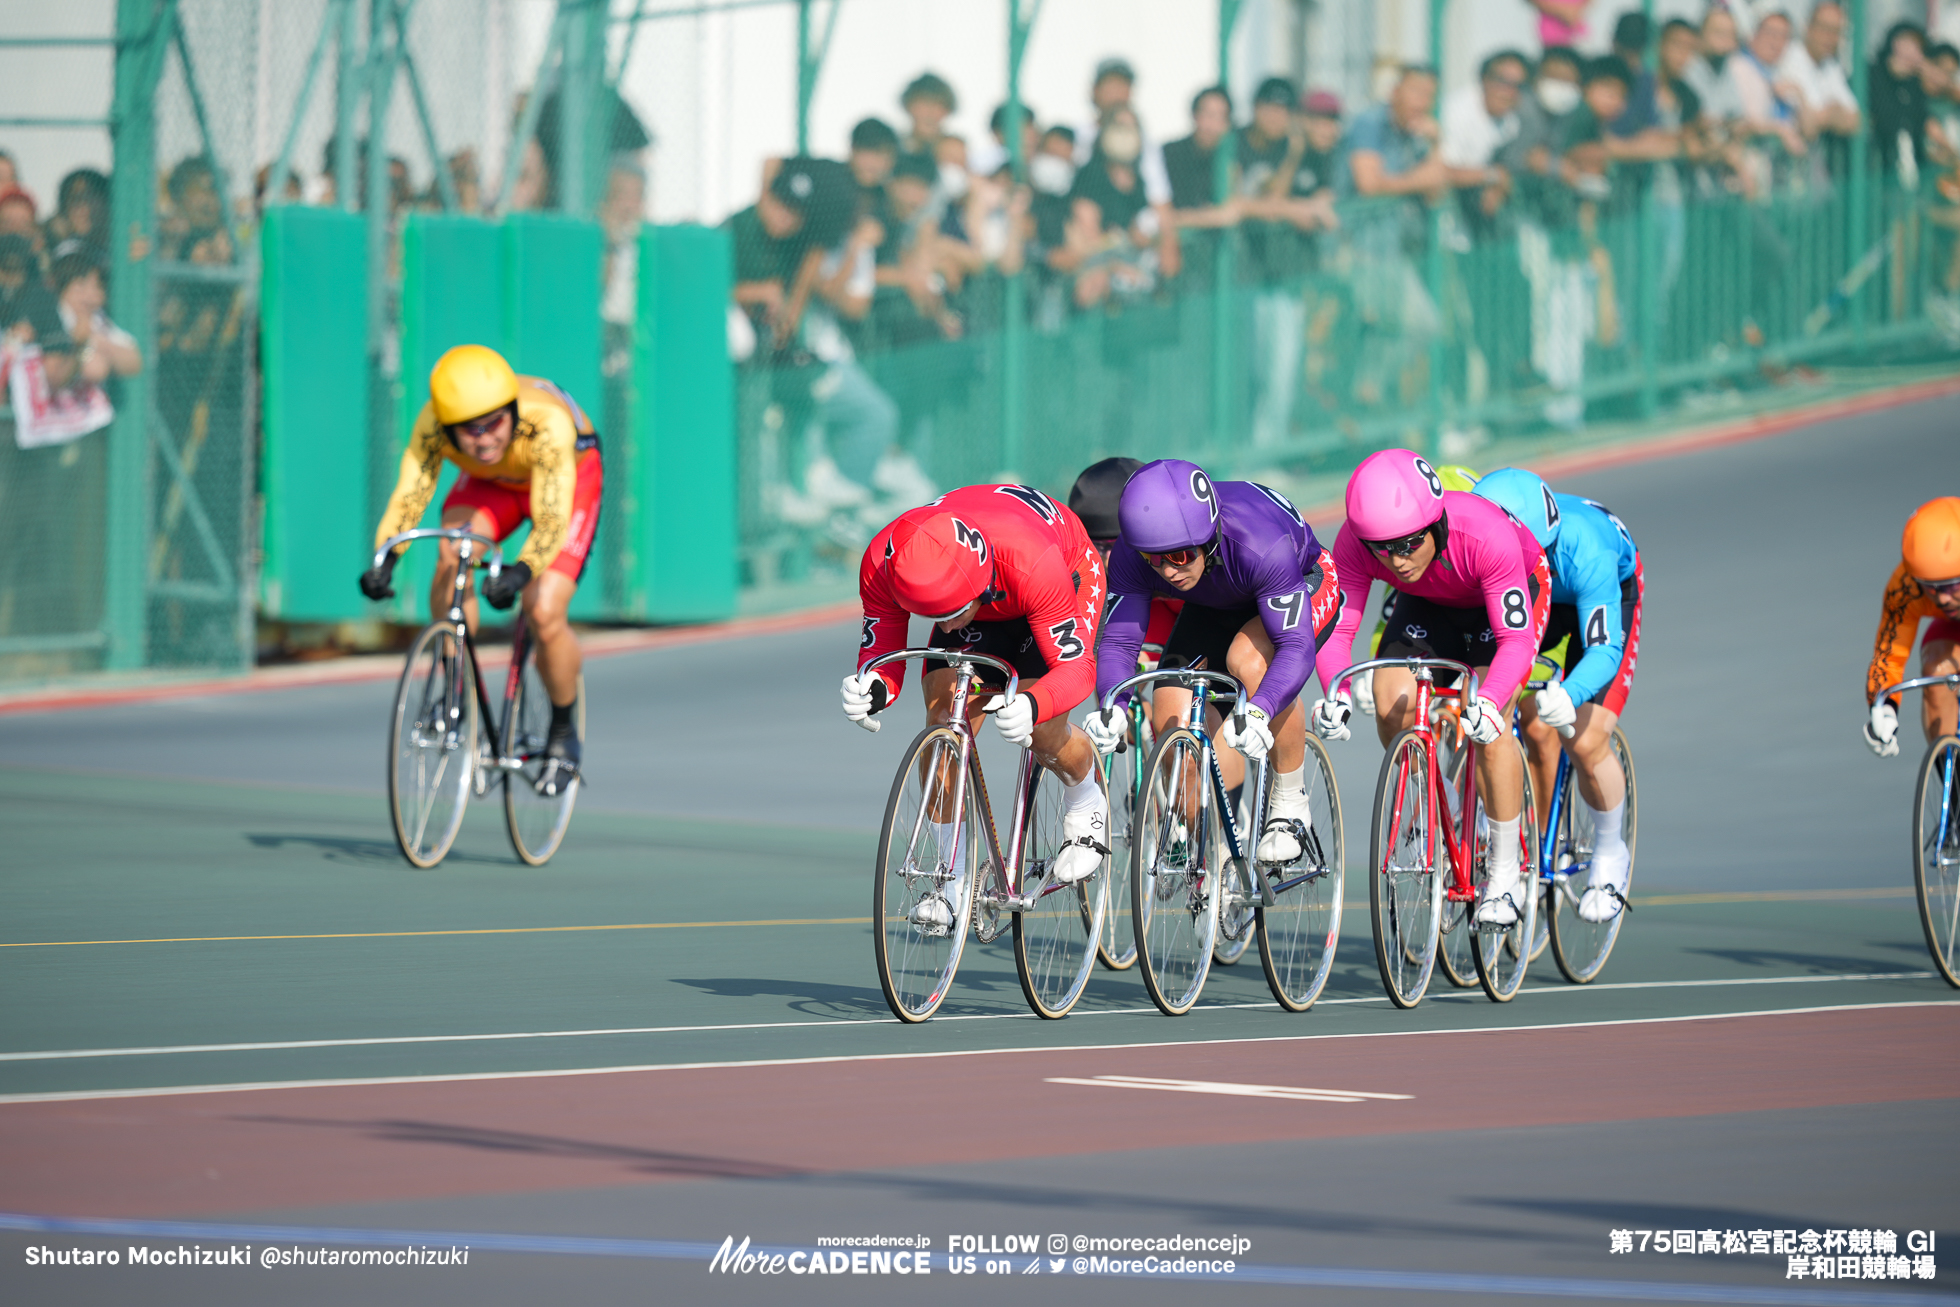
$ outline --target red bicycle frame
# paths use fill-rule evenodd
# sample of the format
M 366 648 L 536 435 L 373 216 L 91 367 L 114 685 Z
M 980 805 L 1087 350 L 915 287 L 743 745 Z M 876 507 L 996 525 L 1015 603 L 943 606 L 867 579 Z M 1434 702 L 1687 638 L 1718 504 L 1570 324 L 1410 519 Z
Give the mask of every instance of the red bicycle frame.
M 1385 666 L 1410 670 L 1416 681 L 1416 720 L 1412 727 L 1428 744 L 1425 788 L 1432 798 L 1432 813 L 1455 812 L 1455 828 L 1448 822 L 1437 821 L 1425 835 L 1425 849 L 1432 867 L 1436 833 L 1440 831 L 1451 866 L 1445 897 L 1452 902 L 1475 902 L 1476 892 L 1471 876 L 1475 845 L 1474 799 L 1479 748 L 1464 732 L 1454 712 L 1445 711 L 1465 753 L 1456 804 L 1449 803 L 1449 787 L 1443 771 L 1432 709 L 1443 709 L 1443 702 L 1476 692 L 1477 681 L 1474 669 L 1449 659 L 1377 659 L 1351 667 L 1336 680 L 1336 685 L 1346 683 L 1354 673 Z M 1406 756 L 1399 763 L 1388 847 L 1396 847 L 1405 821 L 1403 802 L 1410 764 Z M 1467 684 L 1465 690 L 1434 686 L 1434 668 L 1455 669 Z

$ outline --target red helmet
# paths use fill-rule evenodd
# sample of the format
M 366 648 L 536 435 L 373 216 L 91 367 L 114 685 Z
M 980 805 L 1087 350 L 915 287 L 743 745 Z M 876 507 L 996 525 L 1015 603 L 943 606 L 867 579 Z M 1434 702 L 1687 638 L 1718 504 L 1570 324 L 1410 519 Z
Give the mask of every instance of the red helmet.
M 895 599 L 907 612 L 936 621 L 950 619 L 982 596 L 991 587 L 994 571 L 991 546 L 980 530 L 949 511 L 902 515 L 892 527 L 884 564 Z

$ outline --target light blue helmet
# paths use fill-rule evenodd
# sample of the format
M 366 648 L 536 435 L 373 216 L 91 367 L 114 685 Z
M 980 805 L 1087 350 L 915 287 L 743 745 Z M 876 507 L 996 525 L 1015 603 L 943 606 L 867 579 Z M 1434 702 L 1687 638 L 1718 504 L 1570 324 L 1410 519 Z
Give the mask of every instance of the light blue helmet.
M 1550 552 L 1558 538 L 1561 522 L 1561 514 L 1552 490 L 1542 478 L 1522 468 L 1503 468 L 1488 474 L 1476 484 L 1473 493 L 1498 505 L 1526 525 L 1543 550 Z

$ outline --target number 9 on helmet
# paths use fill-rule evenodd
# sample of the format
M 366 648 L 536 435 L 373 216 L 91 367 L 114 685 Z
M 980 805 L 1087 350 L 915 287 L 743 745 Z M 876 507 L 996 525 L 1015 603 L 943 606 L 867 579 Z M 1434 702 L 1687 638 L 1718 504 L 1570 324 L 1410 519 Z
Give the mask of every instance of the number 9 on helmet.
M 1160 553 L 1210 545 L 1218 533 L 1219 504 L 1215 487 L 1203 469 L 1185 460 L 1169 459 L 1147 463 L 1132 475 L 1123 490 L 1117 511 L 1124 541 L 1129 547 L 1144 553 Z

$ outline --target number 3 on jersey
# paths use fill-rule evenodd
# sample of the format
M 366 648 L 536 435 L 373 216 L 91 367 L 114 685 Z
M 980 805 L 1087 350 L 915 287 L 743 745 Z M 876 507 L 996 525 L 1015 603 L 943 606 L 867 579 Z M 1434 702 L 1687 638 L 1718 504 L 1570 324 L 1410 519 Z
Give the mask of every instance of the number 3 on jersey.
M 1085 650 L 1084 642 L 1077 637 L 1078 621 L 1074 618 L 1070 618 L 1050 626 L 1047 630 L 1056 643 L 1059 661 L 1070 661 L 1079 658 Z
M 1526 629 L 1530 621 L 1530 610 L 1523 590 L 1514 587 L 1505 591 L 1501 597 L 1504 625 L 1507 629 L 1516 630 Z

